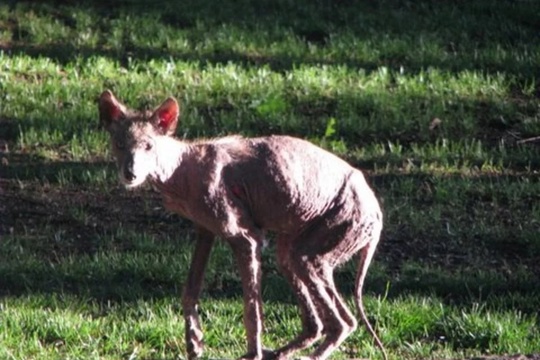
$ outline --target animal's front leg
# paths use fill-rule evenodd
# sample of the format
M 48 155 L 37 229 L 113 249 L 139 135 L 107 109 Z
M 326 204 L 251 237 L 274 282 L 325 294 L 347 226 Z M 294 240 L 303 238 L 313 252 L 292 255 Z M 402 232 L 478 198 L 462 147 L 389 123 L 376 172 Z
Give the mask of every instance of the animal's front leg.
M 192 360 L 200 356 L 203 351 L 203 335 L 200 323 L 197 306 L 199 301 L 205 270 L 211 251 L 214 241 L 214 235 L 206 230 L 198 227 L 197 232 L 197 238 L 195 250 L 192 257 L 190 269 L 182 297 L 183 313 L 185 321 L 185 337 L 188 355 L 188 359 Z
M 259 238 L 249 236 L 228 239 L 236 259 L 242 283 L 244 307 L 244 313 L 243 318 L 247 336 L 247 353 L 241 359 L 260 360 L 264 357 L 261 338 L 263 329 L 263 319 L 261 289 L 261 242 Z

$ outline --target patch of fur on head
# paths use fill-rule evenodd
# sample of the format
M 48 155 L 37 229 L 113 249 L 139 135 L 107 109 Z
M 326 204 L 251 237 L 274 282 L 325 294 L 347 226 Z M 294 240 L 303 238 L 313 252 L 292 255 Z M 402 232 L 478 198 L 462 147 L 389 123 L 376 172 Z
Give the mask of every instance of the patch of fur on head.
M 107 90 L 100 95 L 99 104 L 100 124 L 110 133 L 112 150 L 117 162 L 120 182 L 130 189 L 142 185 L 150 177 L 163 177 L 176 165 L 171 157 L 178 156 L 168 150 L 173 147 L 168 145 L 173 139 L 168 136 L 175 134 L 180 109 L 177 102 L 174 98 L 167 98 L 157 109 L 150 113 L 137 112 L 129 109 L 117 100 L 111 92 Z

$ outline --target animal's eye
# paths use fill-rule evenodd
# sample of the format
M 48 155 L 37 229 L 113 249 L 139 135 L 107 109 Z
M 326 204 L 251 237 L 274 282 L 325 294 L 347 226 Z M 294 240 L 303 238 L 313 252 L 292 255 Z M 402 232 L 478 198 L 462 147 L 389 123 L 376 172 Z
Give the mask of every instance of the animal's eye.
M 153 146 L 152 143 L 148 142 L 147 141 L 144 145 L 144 147 L 146 151 L 150 151 L 151 150 Z
M 125 148 L 125 142 L 120 140 L 116 140 L 115 142 L 115 146 L 116 148 L 121 150 Z

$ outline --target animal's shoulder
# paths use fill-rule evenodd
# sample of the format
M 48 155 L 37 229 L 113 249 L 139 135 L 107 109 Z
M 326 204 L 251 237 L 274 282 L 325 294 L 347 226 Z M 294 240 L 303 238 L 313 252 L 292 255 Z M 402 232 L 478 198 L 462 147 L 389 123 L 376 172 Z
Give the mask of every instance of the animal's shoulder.
M 249 139 L 238 135 L 233 135 L 224 137 L 205 139 L 200 139 L 191 144 L 196 150 L 205 157 L 209 156 L 217 160 L 236 160 L 248 157 L 252 157 L 254 154 L 254 149 Z

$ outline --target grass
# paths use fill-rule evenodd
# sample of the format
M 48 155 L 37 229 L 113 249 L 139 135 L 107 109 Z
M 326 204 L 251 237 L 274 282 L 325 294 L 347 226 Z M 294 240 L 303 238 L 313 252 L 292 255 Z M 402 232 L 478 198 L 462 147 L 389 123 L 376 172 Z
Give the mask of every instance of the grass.
M 383 239 L 367 282 L 366 301 L 368 313 L 393 359 L 462 358 L 492 354 L 539 353 L 540 197 L 538 136 L 540 132 L 540 43 L 537 38 L 540 8 L 536 1 L 459 2 L 409 1 L 317 1 L 153 2 L 153 6 L 137 0 L 125 0 L 112 5 L 99 1 L 50 1 L 0 3 L 0 359 L 165 359 L 184 358 L 183 323 L 179 299 L 190 256 L 192 235 L 186 222 L 164 211 L 157 195 L 147 187 L 130 193 L 119 187 L 105 132 L 98 129 L 96 98 L 107 87 L 133 108 L 152 108 L 172 94 L 181 101 L 182 113 L 178 137 L 189 139 L 239 133 L 250 136 L 283 132 L 307 138 L 365 170 L 383 205 L 386 219 Z M 244 350 L 240 283 L 228 248 L 221 243 L 212 253 L 201 310 L 207 346 L 205 359 L 238 357 Z M 278 271 L 270 247 L 264 255 L 265 346 L 278 347 L 300 330 L 299 318 L 292 294 Z M 361 328 L 341 347 L 335 358 L 381 358 L 366 332 Z M 350 302 L 355 266 L 352 262 L 337 272 L 336 280 Z

